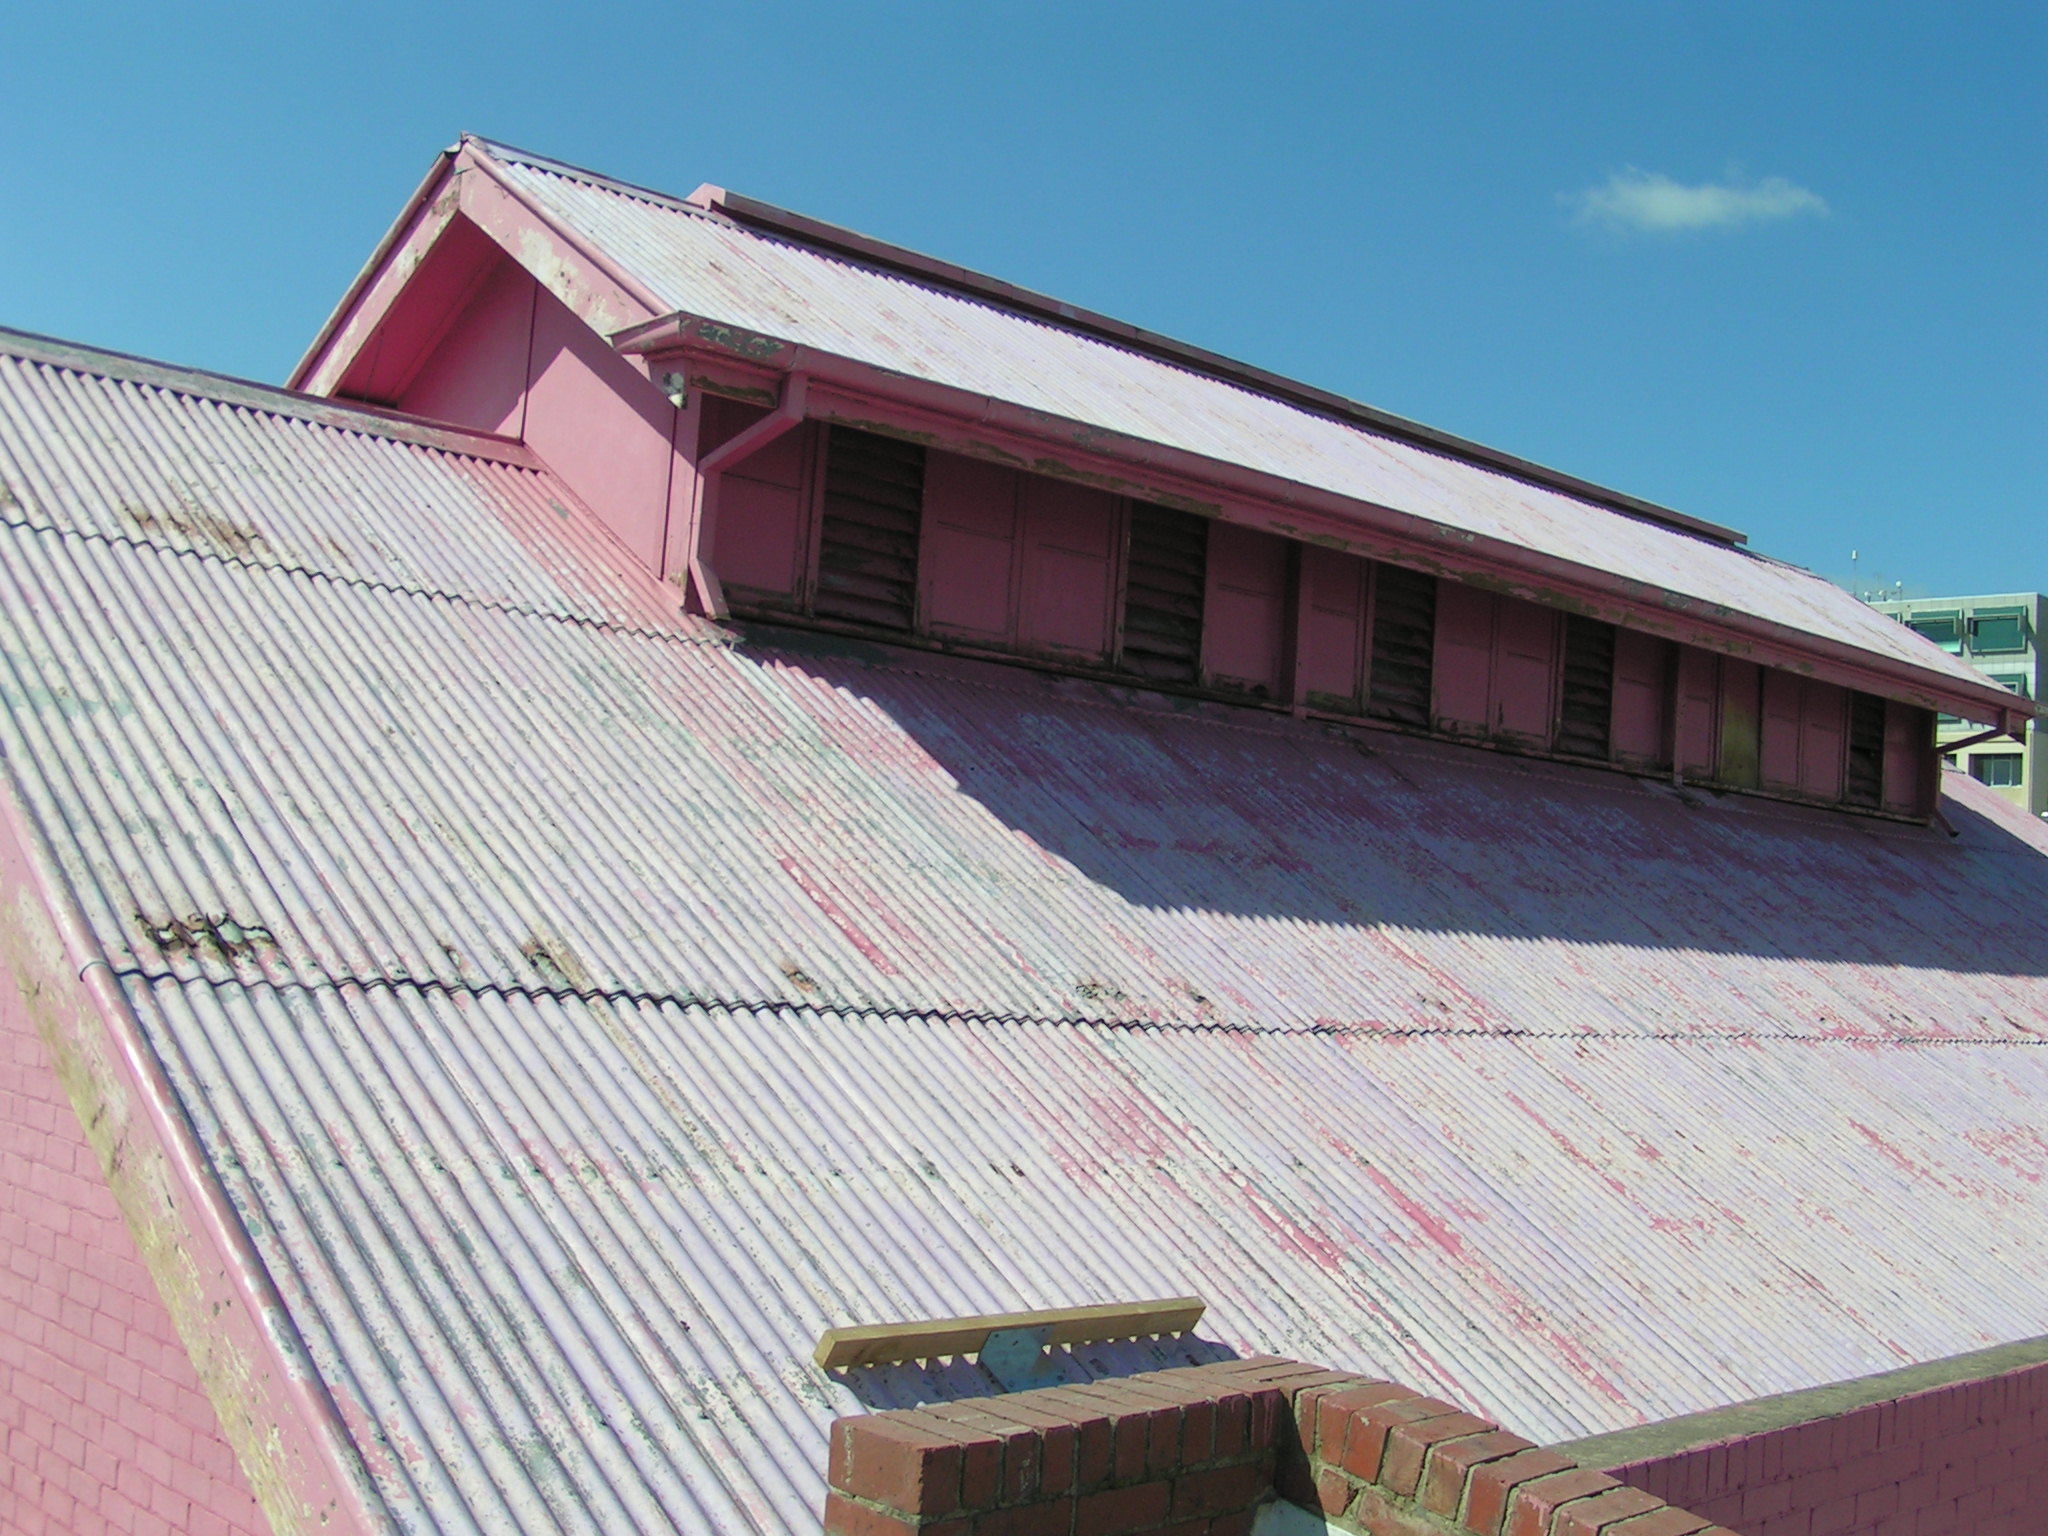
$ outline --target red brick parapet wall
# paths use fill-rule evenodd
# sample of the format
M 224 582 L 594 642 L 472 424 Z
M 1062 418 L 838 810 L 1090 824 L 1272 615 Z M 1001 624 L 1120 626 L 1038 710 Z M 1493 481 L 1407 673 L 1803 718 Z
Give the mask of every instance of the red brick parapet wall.
M 1602 1436 L 1559 1448 L 1640 1489 L 1741 1528 L 1749 1536 L 2039 1536 L 2048 1530 L 2048 1340 L 2034 1340 Z
M 1270 1357 L 839 1419 L 832 1427 L 825 1531 L 849 1536 L 1248 1536 L 1261 1506 L 1280 1498 L 1321 1514 L 1335 1530 L 1397 1536 L 1729 1536 L 1709 1521 L 1442 1402 L 1385 1382 Z

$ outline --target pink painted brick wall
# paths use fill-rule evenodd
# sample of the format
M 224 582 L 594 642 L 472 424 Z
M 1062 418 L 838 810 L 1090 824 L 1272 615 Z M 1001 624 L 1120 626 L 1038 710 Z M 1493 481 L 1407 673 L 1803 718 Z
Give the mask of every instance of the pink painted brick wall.
M 1756 1536 L 2037 1536 L 2048 1531 L 2048 1363 L 1925 1390 L 1838 1414 L 1608 1469 L 1625 1483 Z
M 0 1530 L 15 1536 L 98 1536 L 98 1532 L 206 1536 L 269 1531 L 124 1223 L 40 1039 L 29 1023 L 11 980 L 0 972 Z

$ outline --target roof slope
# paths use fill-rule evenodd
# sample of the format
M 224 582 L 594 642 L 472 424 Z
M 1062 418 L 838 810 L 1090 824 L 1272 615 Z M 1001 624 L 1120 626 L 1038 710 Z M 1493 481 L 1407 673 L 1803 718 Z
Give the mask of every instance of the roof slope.
M 1959 836 L 1737 798 L 1698 798 L 1635 779 L 786 635 L 733 636 L 682 617 L 517 450 L 13 339 L 0 356 L 0 748 L 344 1414 L 389 1511 L 416 1530 L 805 1529 L 821 1502 L 825 1420 L 852 1407 L 981 1388 L 975 1367 L 825 1379 L 807 1352 L 827 1324 L 1198 1292 L 1213 1303 L 1202 1351 L 1269 1349 L 1438 1387 L 1537 1437 L 1575 1436 L 2048 1331 L 2038 1105 L 2048 1082 L 2048 844 L 1988 790 L 1950 780 Z
M 1982 678 L 1965 665 L 1811 572 L 1633 516 L 1570 494 L 970 296 L 783 239 L 698 208 L 500 146 L 468 140 L 531 205 L 672 309 L 942 385 L 1414 516 L 1432 529 L 1486 537 L 1925 671 L 1981 692 Z

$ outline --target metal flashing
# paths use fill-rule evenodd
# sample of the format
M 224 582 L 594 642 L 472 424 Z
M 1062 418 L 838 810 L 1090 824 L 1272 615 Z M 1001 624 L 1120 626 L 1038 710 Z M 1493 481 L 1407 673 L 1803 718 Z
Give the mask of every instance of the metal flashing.
M 812 1354 L 816 1365 L 828 1370 L 968 1354 L 985 1354 L 991 1348 L 1016 1353 L 1028 1349 L 1188 1332 L 1198 1325 L 1207 1306 L 1200 1297 L 1188 1296 L 1157 1300 L 1082 1306 L 826 1329 Z
M 439 153 L 419 185 L 343 293 L 287 379 L 288 388 L 303 388 L 314 362 L 331 346 L 349 317 L 369 291 L 424 210 L 428 207 L 435 191 L 446 181 L 453 160 L 460 148 L 459 143 Z
M 48 1049 L 150 1278 L 155 1283 L 258 1504 L 279 1536 L 394 1536 L 395 1532 L 327 1382 L 311 1371 L 305 1341 L 169 1080 L 158 1051 L 63 872 L 63 860 L 44 835 L 4 751 L 0 755 L 0 985 L 17 989 Z

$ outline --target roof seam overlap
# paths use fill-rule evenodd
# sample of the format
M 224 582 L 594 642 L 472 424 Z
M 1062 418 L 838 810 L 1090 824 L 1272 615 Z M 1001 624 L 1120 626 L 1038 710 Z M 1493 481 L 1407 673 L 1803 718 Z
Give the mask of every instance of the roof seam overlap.
M 1952 1035 L 1846 1036 L 1817 1031 L 1543 1030 L 1503 1025 L 1388 1027 L 1367 1023 L 1271 1024 L 1223 1019 L 1198 1020 L 1076 1014 L 1045 1014 L 966 1008 L 940 1003 L 927 1005 L 731 997 L 697 992 L 625 987 L 553 987 L 497 982 L 458 983 L 438 978 L 328 971 L 324 979 L 282 981 L 269 977 L 190 975 L 125 965 L 109 969 L 118 979 L 150 985 L 185 985 L 197 979 L 212 987 L 301 995 L 334 994 L 349 989 L 443 996 L 678 1007 L 752 1014 L 792 1014 L 827 1019 L 875 1019 L 895 1022 L 1168 1032 L 1193 1034 L 1380 1039 L 1481 1039 L 1734 1044 L 1769 1042 L 1893 1046 L 2044 1046 L 2048 1039 Z
M 721 634 L 696 634 L 623 623 L 591 614 L 548 610 L 530 605 L 489 598 L 451 588 L 418 586 L 367 577 L 353 576 L 295 562 L 254 559 L 103 531 L 0 518 L 0 526 L 13 531 L 195 560 L 222 568 L 282 574 L 359 590 L 434 601 L 444 601 L 512 617 L 544 620 L 629 637 L 717 649 L 730 648 L 732 641 Z

